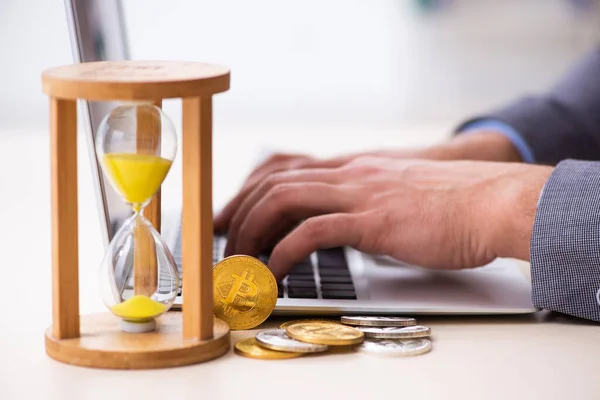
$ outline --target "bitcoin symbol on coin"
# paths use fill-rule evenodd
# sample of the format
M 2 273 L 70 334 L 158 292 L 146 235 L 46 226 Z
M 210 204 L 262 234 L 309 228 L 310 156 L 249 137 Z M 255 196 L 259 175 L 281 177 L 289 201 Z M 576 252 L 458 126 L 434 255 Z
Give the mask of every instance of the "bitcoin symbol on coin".
M 242 255 L 237 255 L 226 258 L 215 265 L 213 269 L 213 286 L 214 315 L 228 323 L 231 329 L 250 329 L 259 325 L 270 315 L 274 308 L 277 300 L 277 284 L 274 277 L 268 268 L 259 260 L 253 257 Z
M 339 327 L 331 326 L 327 326 L 311 325 L 302 330 L 304 334 L 310 335 L 314 335 L 318 336 L 335 338 L 346 339 L 351 339 L 357 334 L 351 331 L 349 332 L 344 326 L 340 325 Z
M 226 316 L 232 317 L 240 313 L 248 312 L 255 307 L 259 291 L 258 286 L 253 282 L 254 276 L 251 271 L 245 270 L 242 274 L 232 273 L 232 280 L 219 285 L 218 289 L 222 297 L 221 302 L 223 305 L 223 311 Z
M 334 322 L 299 322 L 286 327 L 286 334 L 292 338 L 300 341 L 317 344 L 332 345 L 351 345 L 361 343 L 364 339 L 364 334 L 360 330 Z

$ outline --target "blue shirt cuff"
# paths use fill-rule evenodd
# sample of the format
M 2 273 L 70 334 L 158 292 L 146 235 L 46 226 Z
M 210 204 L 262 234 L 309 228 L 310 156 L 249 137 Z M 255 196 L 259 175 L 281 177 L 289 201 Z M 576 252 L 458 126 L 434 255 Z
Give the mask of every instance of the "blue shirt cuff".
M 534 163 L 535 159 L 530 147 L 516 130 L 509 125 L 494 119 L 481 119 L 468 123 L 459 131 L 464 134 L 472 133 L 472 132 L 484 130 L 490 131 L 491 130 L 501 134 L 511 141 L 525 163 Z

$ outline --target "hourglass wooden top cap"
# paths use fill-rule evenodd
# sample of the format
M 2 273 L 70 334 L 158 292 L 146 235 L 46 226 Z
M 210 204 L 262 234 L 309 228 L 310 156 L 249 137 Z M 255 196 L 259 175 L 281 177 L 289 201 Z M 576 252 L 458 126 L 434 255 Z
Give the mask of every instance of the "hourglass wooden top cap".
M 210 95 L 228 90 L 230 85 L 230 73 L 228 68 L 217 65 L 195 62 L 169 61 L 106 61 L 75 64 L 52 68 L 42 72 L 42 84 L 44 93 L 56 98 L 68 99 L 107 100 L 155 100 L 160 99 L 194 97 Z

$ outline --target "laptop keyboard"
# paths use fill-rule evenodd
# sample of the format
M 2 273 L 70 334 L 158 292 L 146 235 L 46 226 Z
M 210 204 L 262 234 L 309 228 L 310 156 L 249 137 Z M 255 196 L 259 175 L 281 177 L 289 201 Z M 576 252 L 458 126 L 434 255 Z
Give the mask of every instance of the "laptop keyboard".
M 278 285 L 278 298 L 347 300 L 356 299 L 356 292 L 352 278 L 343 248 L 331 248 L 317 251 L 310 257 L 295 265 L 287 276 Z M 215 236 L 213 244 L 213 265 L 223 259 L 226 240 L 224 236 Z M 181 250 L 181 237 L 179 233 L 173 255 L 180 272 L 182 267 Z M 269 255 L 262 255 L 258 258 L 268 266 L 269 260 Z

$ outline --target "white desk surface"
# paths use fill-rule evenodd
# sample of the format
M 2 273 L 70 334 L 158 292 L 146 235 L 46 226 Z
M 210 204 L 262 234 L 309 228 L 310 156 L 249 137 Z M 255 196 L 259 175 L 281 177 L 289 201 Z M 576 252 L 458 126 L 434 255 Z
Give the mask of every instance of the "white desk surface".
M 90 369 L 61 364 L 47 357 L 44 350 L 44 331 L 51 321 L 49 162 L 49 145 L 47 133 L 14 132 L 0 131 L 0 233 L 3 312 L 0 324 L 0 399 L 185 399 L 253 399 L 265 396 L 297 399 L 314 398 L 403 398 L 410 394 L 414 398 L 503 399 L 599 399 L 600 326 L 544 312 L 522 317 L 471 317 L 421 318 L 421 323 L 431 326 L 433 333 L 433 352 L 423 356 L 396 359 L 360 354 L 340 354 L 280 361 L 252 360 L 231 353 L 212 362 L 181 368 L 144 371 L 117 371 Z M 441 135 L 403 135 L 397 132 L 376 131 L 365 137 L 350 129 L 331 130 L 330 137 L 315 131 L 299 139 L 300 131 L 286 135 L 254 131 L 225 134 L 216 129 L 215 147 L 215 197 L 220 203 L 234 192 L 261 144 L 320 152 L 324 149 L 350 150 L 360 148 L 366 139 L 380 146 L 392 143 L 418 143 L 437 139 Z M 80 301 L 82 314 L 103 309 L 93 280 L 103 252 L 86 148 L 80 139 L 79 179 L 80 207 Z M 254 335 L 255 331 L 232 332 L 232 342 Z M 273 319 L 260 328 L 275 327 L 280 320 Z

